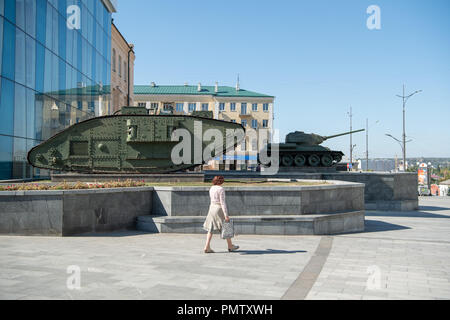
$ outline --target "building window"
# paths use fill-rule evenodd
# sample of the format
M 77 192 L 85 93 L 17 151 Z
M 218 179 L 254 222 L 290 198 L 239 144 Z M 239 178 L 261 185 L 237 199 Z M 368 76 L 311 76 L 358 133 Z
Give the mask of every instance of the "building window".
M 247 125 L 247 120 L 242 120 L 241 123 L 243 127 L 246 127 Z
M 183 108 L 184 104 L 182 103 L 177 103 L 176 106 L 176 111 L 179 112 L 183 112 Z
M 268 120 L 263 120 L 263 128 L 267 128 L 268 126 Z
M 254 151 L 258 151 L 258 145 L 257 141 L 258 143 L 257 139 L 252 139 L 252 150 Z
M 126 83 L 127 81 L 127 64 L 128 63 L 124 62 L 124 79 Z
M 247 113 L 247 103 L 241 103 L 241 115 L 246 115 Z
M 241 144 L 241 151 L 246 151 L 246 140 L 244 139 Z
M 256 119 L 252 119 L 252 128 L 257 129 L 258 125 L 258 121 Z
M 232 123 L 236 123 L 236 120 L 232 119 L 234 120 L 231 120 Z
M 119 69 L 118 74 L 120 78 L 122 75 L 122 58 L 119 54 L 118 67 Z
M 155 110 L 158 109 L 159 105 L 159 103 L 151 103 L 151 109 Z
M 236 111 L 236 103 L 230 103 L 230 111 Z
M 225 103 L 219 103 L 219 111 L 224 111 L 225 109 Z
M 209 105 L 208 103 L 203 103 L 202 106 L 202 111 L 208 111 Z
M 268 103 L 264 103 L 263 106 L 263 110 L 264 112 L 268 112 L 269 110 L 269 104 Z
M 196 103 L 189 103 L 188 108 L 189 112 L 192 112 L 196 110 Z
M 144 102 L 139 102 L 138 105 L 138 107 L 146 107 L 146 103 Z
M 112 68 L 115 73 L 116 71 L 116 51 L 117 50 L 113 49 L 112 54 Z
M 163 108 L 164 111 L 173 111 L 173 107 L 172 103 L 164 103 Z
M 257 103 L 253 103 L 252 106 L 252 111 L 258 111 L 258 104 Z
M 89 101 L 88 104 L 88 110 L 92 112 L 93 113 L 95 113 L 95 102 L 93 101 Z

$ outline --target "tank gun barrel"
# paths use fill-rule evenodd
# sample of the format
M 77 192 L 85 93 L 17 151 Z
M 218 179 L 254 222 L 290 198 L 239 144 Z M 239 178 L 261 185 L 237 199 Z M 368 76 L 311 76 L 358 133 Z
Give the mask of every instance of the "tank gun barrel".
M 361 132 L 366 130 L 364 129 L 359 129 L 361 130 L 357 130 L 344 133 L 330 136 L 326 136 L 325 135 L 324 140 L 326 140 L 342 136 L 351 134 Z

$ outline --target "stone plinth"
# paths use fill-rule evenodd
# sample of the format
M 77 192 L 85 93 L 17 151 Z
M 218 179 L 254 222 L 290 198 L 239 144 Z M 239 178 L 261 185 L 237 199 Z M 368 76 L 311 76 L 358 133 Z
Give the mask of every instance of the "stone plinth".
M 135 221 L 138 216 L 151 214 L 153 188 L 145 187 L 127 188 L 51 191 L 32 191 L 0 192 L 0 234 L 21 235 L 67 236 L 91 232 L 113 231 L 135 227 Z
M 364 221 L 365 216 L 364 211 L 357 211 L 353 212 L 331 214 L 291 215 L 263 216 L 233 216 L 234 223 L 236 234 L 283 235 L 323 235 L 347 233 L 364 231 Z M 189 217 L 172 217 L 150 216 L 143 216 L 138 218 L 137 223 L 137 228 L 142 231 L 157 233 L 207 233 L 203 229 L 204 217 L 193 216 Z
M 328 184 L 321 185 L 305 186 L 225 187 L 229 213 L 234 216 L 249 215 L 298 215 L 343 212 L 364 210 L 364 184 L 336 181 L 328 181 Z M 153 215 L 170 216 L 205 216 L 208 211 L 210 201 L 209 196 L 209 187 L 154 187 L 153 202 Z
M 364 184 L 328 180 L 327 184 L 307 186 L 277 186 L 225 187 L 228 210 L 234 221 L 238 234 L 308 235 L 331 234 L 364 231 Z M 137 226 L 138 230 L 150 232 L 175 233 L 205 233 L 202 226 L 209 209 L 209 187 L 155 187 L 153 195 L 153 214 L 137 218 Z
M 364 172 L 331 172 L 313 173 L 293 171 L 291 172 L 280 172 L 272 176 L 266 176 L 261 173 L 244 171 L 205 171 L 205 179 L 210 180 L 216 175 L 222 175 L 227 179 L 238 179 L 243 180 L 247 179 L 254 180 L 261 180 L 273 178 L 292 179 L 333 180 L 361 183 L 365 184 L 365 193 L 364 197 L 366 210 L 409 211 L 418 209 L 417 174 L 413 173 Z

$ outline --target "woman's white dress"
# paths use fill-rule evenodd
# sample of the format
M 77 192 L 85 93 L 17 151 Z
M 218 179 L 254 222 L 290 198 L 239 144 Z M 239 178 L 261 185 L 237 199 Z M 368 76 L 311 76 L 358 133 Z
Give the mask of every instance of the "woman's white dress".
M 224 219 L 228 216 L 228 212 L 225 199 L 225 191 L 223 187 L 219 186 L 212 186 L 209 191 L 211 202 L 208 214 L 204 223 L 203 229 L 209 232 L 220 231 L 222 230 L 222 226 Z

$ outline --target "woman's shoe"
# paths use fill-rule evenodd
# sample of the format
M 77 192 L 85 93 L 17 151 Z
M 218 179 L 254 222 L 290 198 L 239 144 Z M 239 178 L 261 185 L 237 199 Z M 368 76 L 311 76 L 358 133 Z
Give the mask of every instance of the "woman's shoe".
M 205 248 L 204 253 L 208 253 L 206 254 L 211 253 L 216 253 L 211 249 L 206 249 Z
M 239 246 L 233 245 L 232 249 L 228 249 L 229 252 L 231 252 L 235 251 L 239 249 Z

